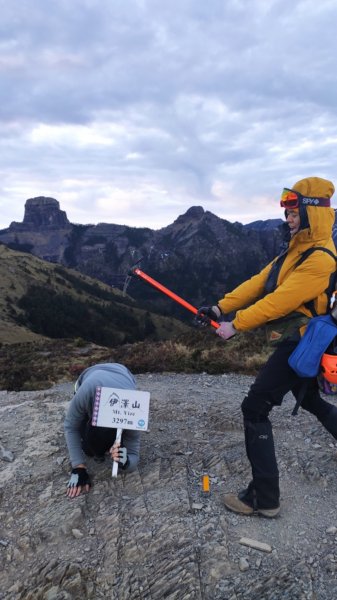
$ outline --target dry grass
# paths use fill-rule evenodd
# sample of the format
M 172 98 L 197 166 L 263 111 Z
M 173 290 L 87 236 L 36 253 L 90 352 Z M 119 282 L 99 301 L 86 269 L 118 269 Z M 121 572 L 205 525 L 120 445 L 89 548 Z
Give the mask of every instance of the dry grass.
M 207 372 L 211 374 L 230 373 L 240 373 L 254 375 L 267 359 L 271 351 L 265 344 L 264 334 L 260 332 L 239 335 L 231 341 L 226 343 L 219 339 L 210 331 L 191 329 L 189 334 L 172 340 L 157 342 L 146 341 L 109 348 L 86 342 L 82 338 L 62 340 L 43 340 L 14 344 L 3 344 L 0 348 L 0 388 L 9 390 L 42 389 L 59 382 L 75 380 L 81 371 L 94 363 L 103 362 L 119 362 L 124 364 L 134 373 L 162 372 L 191 373 Z
M 232 372 L 254 375 L 266 360 L 272 350 L 265 345 L 263 333 L 240 335 L 229 342 L 225 343 L 209 331 L 192 331 L 174 340 L 155 342 L 148 341 L 122 345 L 114 348 L 101 347 L 78 338 L 74 340 L 41 340 L 17 344 L 3 344 L 0 350 L 0 388 L 10 390 L 43 389 L 57 383 L 68 381 L 74 381 L 82 370 L 93 364 L 101 362 L 119 362 L 125 364 L 133 373 L 152 372 L 183 372 L 187 373 L 206 372 L 213 374 Z

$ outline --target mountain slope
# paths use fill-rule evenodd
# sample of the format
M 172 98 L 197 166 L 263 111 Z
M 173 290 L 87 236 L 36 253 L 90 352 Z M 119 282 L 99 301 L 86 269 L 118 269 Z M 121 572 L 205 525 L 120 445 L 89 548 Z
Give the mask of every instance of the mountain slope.
M 186 330 L 186 326 L 176 320 L 149 313 L 145 308 L 139 308 L 130 297 L 124 297 L 122 292 L 70 269 L 43 260 L 26 253 L 15 251 L 0 243 L 0 343 L 11 343 L 32 341 L 44 338 L 70 338 L 77 337 L 110 347 L 127 342 L 139 341 L 146 337 L 154 340 L 167 339 Z

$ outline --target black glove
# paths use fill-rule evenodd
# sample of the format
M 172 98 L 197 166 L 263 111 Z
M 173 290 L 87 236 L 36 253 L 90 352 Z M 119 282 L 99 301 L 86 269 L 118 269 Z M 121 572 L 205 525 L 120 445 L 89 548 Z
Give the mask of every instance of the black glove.
M 198 311 L 195 318 L 196 322 L 200 325 L 207 325 L 209 324 L 211 320 L 218 321 L 222 314 L 220 308 L 216 305 L 212 305 L 214 306 L 204 306 L 198 309 Z
M 124 447 L 120 447 L 118 450 L 118 454 L 119 458 L 118 462 L 120 465 L 122 469 L 124 469 L 128 466 L 129 462 L 129 460 L 127 454 L 127 449 Z
M 71 488 L 84 487 L 87 485 L 91 486 L 91 483 L 90 478 L 86 469 L 87 468 L 81 467 L 76 468 L 72 469 L 72 473 L 70 479 L 68 483 L 67 488 Z

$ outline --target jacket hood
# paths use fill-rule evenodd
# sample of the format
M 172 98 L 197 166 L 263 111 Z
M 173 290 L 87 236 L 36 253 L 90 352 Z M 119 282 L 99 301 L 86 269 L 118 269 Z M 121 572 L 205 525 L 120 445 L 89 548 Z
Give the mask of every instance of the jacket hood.
M 306 213 L 309 225 L 309 228 L 299 232 L 300 234 L 306 232 L 305 239 L 315 242 L 321 241 L 331 237 L 332 233 L 332 229 L 335 219 L 335 212 L 333 208 L 329 207 L 324 207 L 308 206 L 303 208 Z M 326 198 L 331 198 L 335 190 L 333 183 L 331 181 L 317 177 L 309 177 L 296 182 L 292 189 L 298 192 L 304 196 Z

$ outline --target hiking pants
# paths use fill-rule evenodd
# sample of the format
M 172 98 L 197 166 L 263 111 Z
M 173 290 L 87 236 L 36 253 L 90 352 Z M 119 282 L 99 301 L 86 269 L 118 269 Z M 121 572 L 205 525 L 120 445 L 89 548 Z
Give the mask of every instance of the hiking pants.
M 274 406 L 280 406 L 285 395 L 290 391 L 298 398 L 304 380 L 297 375 L 288 364 L 288 358 L 297 345 L 297 341 L 285 341 L 279 345 L 259 372 L 247 395 L 241 405 L 244 421 L 245 440 L 247 456 L 251 464 L 253 480 L 240 498 L 259 508 L 276 508 L 279 504 L 279 476 L 275 452 L 272 428 L 269 415 Z M 335 407 L 321 398 L 316 377 L 311 379 L 306 379 L 307 385 L 305 393 L 301 403 L 301 407 L 317 417 L 322 424 L 334 435 L 334 433 L 328 425 L 333 418 L 337 438 L 337 411 Z

